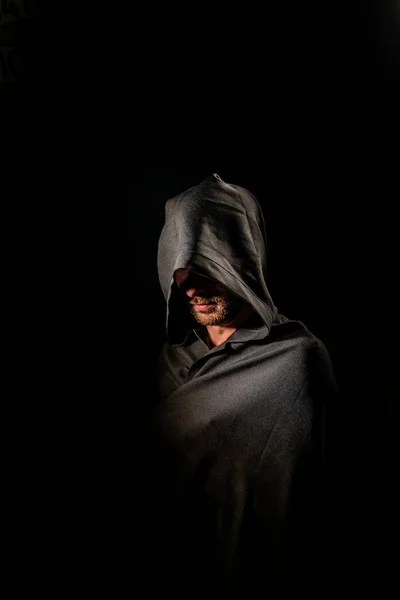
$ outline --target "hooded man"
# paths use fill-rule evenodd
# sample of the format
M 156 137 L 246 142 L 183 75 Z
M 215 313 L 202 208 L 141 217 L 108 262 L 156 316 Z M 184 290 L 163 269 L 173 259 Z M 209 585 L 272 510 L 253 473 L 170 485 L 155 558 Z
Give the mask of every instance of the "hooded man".
M 155 411 L 155 427 L 159 452 L 157 460 L 157 509 L 160 525 L 155 553 L 163 590 L 169 590 L 175 598 L 255 598 L 282 599 L 318 595 L 318 572 L 326 515 L 325 492 L 326 458 L 330 410 L 337 405 L 337 390 L 329 355 L 323 343 L 300 322 L 283 317 L 274 305 L 266 283 L 266 233 L 263 215 L 256 198 L 246 189 L 223 181 L 214 173 L 202 182 L 166 202 L 165 221 L 158 245 L 158 274 L 166 305 L 166 340 L 161 352 L 158 368 L 159 401 Z

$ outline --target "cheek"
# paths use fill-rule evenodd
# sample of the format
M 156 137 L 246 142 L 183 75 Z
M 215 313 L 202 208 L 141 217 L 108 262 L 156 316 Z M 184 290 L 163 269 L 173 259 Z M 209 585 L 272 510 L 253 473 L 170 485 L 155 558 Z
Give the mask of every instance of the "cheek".
M 221 296 L 224 304 L 225 304 L 226 307 L 230 307 L 234 305 L 234 303 L 235 297 L 230 294 L 225 294 Z
M 218 284 L 213 288 L 213 295 L 218 296 L 224 299 L 225 301 L 230 302 L 233 297 L 233 294 L 223 286 Z
M 237 296 L 230 294 L 229 297 L 226 298 L 225 301 L 228 307 L 235 310 L 239 308 L 242 304 L 242 302 Z

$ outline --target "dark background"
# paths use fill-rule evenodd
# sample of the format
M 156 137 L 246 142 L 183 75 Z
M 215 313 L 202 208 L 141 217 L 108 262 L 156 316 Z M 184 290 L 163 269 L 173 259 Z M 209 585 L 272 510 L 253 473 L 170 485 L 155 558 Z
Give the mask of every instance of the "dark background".
M 54 503 L 66 497 L 89 547 L 96 537 L 98 514 L 113 514 L 103 527 L 118 548 L 119 581 L 129 585 L 123 566 L 131 567 L 124 534 L 141 520 L 132 497 L 140 496 L 140 477 L 145 459 L 140 451 L 147 432 L 143 425 L 152 382 L 146 378 L 163 339 L 165 309 L 157 279 L 156 256 L 166 200 L 215 172 L 225 181 L 247 187 L 259 199 L 265 215 L 268 238 L 269 286 L 278 308 L 289 317 L 300 319 L 328 345 L 344 401 L 348 458 L 343 485 L 348 496 L 347 529 L 338 556 L 338 572 L 350 577 L 348 590 L 387 593 L 394 581 L 392 542 L 397 536 L 397 456 L 395 407 L 399 398 L 398 367 L 397 237 L 398 224 L 400 11 L 399 2 L 349 0 L 334 3 L 288 2 L 256 9 L 246 6 L 131 7 L 129 2 L 97 3 L 83 8 L 81 3 L 2 2 L 0 15 L 1 155 L 2 190 L 11 196 L 3 205 L 13 276 L 22 285 L 24 310 L 18 315 L 31 356 L 37 357 L 39 339 L 46 342 L 39 369 L 28 365 L 34 381 L 52 400 L 28 405 L 28 415 L 40 421 L 50 443 L 40 442 L 43 471 L 42 483 L 54 477 L 54 451 L 65 440 L 60 469 L 68 482 Z M 25 457 L 27 475 L 33 464 Z

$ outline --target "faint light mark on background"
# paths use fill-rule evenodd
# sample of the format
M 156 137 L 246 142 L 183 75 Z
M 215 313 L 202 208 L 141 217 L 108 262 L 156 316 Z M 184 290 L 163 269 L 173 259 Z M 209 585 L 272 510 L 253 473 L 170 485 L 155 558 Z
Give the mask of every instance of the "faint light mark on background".
M 31 25 L 31 19 L 38 10 L 38 5 L 37 0 L 0 0 L 0 84 L 14 82 L 29 76 L 30 66 L 30 57 L 29 48 L 24 46 L 25 36 Z

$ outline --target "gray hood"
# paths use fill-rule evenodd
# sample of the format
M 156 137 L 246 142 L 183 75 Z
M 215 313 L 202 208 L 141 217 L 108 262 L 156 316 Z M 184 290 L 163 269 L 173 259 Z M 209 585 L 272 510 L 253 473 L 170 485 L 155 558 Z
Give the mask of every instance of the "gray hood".
M 158 271 L 161 288 L 167 304 L 166 329 L 168 342 L 176 344 L 183 343 L 189 331 L 198 326 L 188 310 L 186 304 L 173 279 L 174 271 L 179 268 L 187 268 L 199 274 L 216 279 L 236 295 L 251 305 L 265 323 L 268 333 L 272 323 L 281 321 L 266 284 L 266 235 L 264 218 L 260 206 L 253 194 L 244 188 L 223 182 L 217 174 L 213 174 L 199 184 L 168 200 L 165 207 L 165 221 L 158 244 Z

